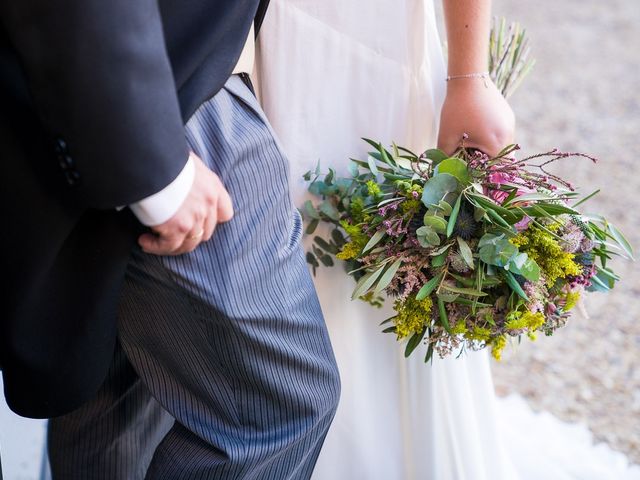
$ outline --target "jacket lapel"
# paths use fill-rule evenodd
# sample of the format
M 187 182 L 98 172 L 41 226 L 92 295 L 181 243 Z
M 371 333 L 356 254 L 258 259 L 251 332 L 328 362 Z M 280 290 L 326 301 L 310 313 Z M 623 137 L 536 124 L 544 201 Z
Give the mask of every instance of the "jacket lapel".
M 255 28 L 255 35 L 257 36 L 266 14 L 270 0 L 260 0 L 260 1 L 254 22 Z

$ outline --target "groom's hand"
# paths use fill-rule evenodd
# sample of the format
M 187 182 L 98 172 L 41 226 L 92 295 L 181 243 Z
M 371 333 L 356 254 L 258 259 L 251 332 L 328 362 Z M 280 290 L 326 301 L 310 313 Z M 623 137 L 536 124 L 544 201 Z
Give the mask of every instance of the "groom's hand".
M 187 197 L 175 215 L 164 223 L 151 228 L 153 233 L 147 233 L 139 236 L 139 244 L 145 252 L 157 255 L 178 255 L 192 251 L 202 242 L 207 241 L 211 238 L 217 224 L 229 221 L 233 216 L 233 208 L 231 198 L 217 175 L 208 168 L 197 155 L 192 154 L 195 165 L 195 179 Z

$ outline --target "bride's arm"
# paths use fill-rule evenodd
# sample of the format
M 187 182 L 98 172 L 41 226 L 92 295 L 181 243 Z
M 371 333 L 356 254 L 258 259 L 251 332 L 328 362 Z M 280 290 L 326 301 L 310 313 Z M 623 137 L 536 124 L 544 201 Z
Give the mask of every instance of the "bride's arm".
M 465 145 L 478 148 L 490 155 L 495 154 L 508 144 L 513 142 L 515 123 L 513 112 L 494 84 L 485 74 L 488 68 L 488 56 L 491 7 L 491 0 L 443 0 L 448 46 L 448 73 L 447 92 L 441 114 L 438 147 L 448 153 L 453 153 L 459 145 L 464 133 L 470 135 Z

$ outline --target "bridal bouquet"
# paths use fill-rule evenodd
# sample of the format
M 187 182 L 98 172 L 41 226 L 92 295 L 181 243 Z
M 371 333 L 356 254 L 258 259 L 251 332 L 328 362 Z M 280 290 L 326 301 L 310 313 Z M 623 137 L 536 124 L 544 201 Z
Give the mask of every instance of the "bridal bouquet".
M 305 174 L 310 192 L 322 198 L 317 205 L 307 200 L 302 211 L 308 223 L 306 233 L 312 235 L 320 223 L 331 225 L 329 238 L 317 236 L 306 258 L 314 270 L 321 264 L 332 266 L 334 257 L 344 261 L 349 275 L 356 281 L 352 297 L 380 307 L 385 295 L 393 299 L 395 315 L 385 321 L 385 332 L 394 333 L 399 340 L 406 340 L 405 353 L 407 357 L 422 343 L 427 344 L 426 362 L 437 352 L 442 358 L 456 351 L 489 347 L 497 360 L 510 337 L 534 337 L 539 331 L 549 336 L 566 322 L 584 290 L 610 290 L 619 277 L 606 265 L 614 254 L 632 258 L 631 246 L 620 232 L 602 216 L 580 212 L 578 207 L 598 192 L 582 198 L 569 182 L 549 172 L 547 166 L 558 160 L 576 156 L 596 161 L 585 154 L 552 151 L 516 159 L 517 145 L 508 146 L 495 157 L 462 147 L 452 156 L 433 148 L 419 155 L 395 144 L 386 149 L 381 143 L 365 139 L 373 148 L 366 161 L 351 160 L 349 177 L 339 177 L 332 168 L 323 176 L 318 168 Z M 512 88 L 516 76 L 501 72 Z M 513 54 L 509 62 L 521 69 L 522 64 Z M 506 62 L 493 62 L 499 70 Z
M 550 335 L 565 323 L 583 290 L 609 290 L 619 278 L 606 264 L 613 255 L 632 257 L 631 247 L 619 230 L 600 215 L 582 213 L 576 208 L 598 192 L 582 198 L 569 183 L 545 169 L 551 163 L 567 157 L 589 157 L 583 154 L 552 151 L 516 160 L 517 145 L 508 146 L 495 158 L 463 147 L 451 157 L 435 148 L 419 155 L 396 145 L 387 150 L 379 143 L 367 140 L 374 148 L 367 161 L 351 161 L 351 177 L 337 177 L 333 169 L 321 178 L 319 171 L 306 173 L 312 192 L 324 198 L 316 208 L 309 200 L 303 209 L 310 222 L 306 233 L 313 233 L 319 222 L 334 225 L 329 239 L 318 236 L 306 259 L 314 266 L 333 264 L 332 255 L 346 262 L 349 273 L 357 282 L 352 296 L 380 306 L 383 293 L 394 299 L 395 315 L 385 322 L 398 339 L 408 339 L 405 352 L 407 356 L 424 341 L 428 344 L 427 361 L 435 350 L 442 358 L 457 349 L 490 347 L 498 360 L 509 336 L 534 336 L 538 331 Z

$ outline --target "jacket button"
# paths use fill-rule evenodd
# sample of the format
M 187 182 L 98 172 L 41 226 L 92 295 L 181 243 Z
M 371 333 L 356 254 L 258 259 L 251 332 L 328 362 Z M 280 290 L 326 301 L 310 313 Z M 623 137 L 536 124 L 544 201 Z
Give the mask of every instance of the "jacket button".
M 59 165 L 61 169 L 65 171 L 70 169 L 74 167 L 74 163 L 75 163 L 72 157 L 68 155 L 66 155 L 60 154 L 62 155 L 58 155 Z
M 59 137 L 55 139 L 54 146 L 55 152 L 58 154 L 63 154 L 67 152 L 68 151 L 68 147 L 67 143 L 61 138 Z
M 80 174 L 76 171 L 65 171 L 65 176 L 68 186 L 72 187 L 76 186 L 79 182 L 80 178 Z

